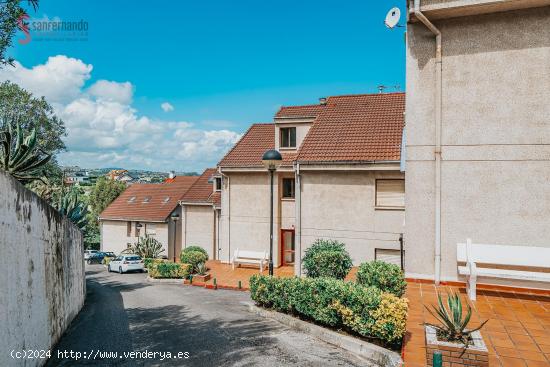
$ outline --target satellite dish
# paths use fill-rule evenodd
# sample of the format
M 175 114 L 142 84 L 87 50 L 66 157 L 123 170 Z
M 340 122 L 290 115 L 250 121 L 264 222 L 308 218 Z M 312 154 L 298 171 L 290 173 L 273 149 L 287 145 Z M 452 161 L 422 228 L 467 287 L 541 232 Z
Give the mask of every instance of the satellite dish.
M 392 29 L 396 27 L 401 27 L 398 23 L 400 19 L 401 13 L 399 8 L 398 7 L 394 7 L 388 12 L 386 18 L 384 22 L 387 28 L 388 28 Z

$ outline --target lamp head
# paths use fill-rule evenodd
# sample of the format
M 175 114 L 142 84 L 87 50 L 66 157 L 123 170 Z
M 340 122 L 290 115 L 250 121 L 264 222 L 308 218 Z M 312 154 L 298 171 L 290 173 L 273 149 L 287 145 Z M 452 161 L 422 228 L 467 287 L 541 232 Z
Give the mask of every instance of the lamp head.
M 282 162 L 282 155 L 277 150 L 273 149 L 265 152 L 262 158 L 262 162 L 267 169 L 270 170 L 275 170 L 279 167 Z

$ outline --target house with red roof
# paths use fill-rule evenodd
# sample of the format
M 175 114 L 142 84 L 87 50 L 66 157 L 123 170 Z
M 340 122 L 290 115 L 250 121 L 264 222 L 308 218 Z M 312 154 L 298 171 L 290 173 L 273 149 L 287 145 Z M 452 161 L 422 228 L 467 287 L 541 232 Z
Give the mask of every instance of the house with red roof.
M 200 177 L 194 176 L 178 176 L 167 182 L 156 184 L 135 184 L 130 186 L 100 214 L 101 250 L 119 253 L 137 242 L 140 236 L 148 235 L 157 239 L 162 245 L 165 251 L 161 254 L 171 259 L 178 257 L 181 250 L 182 214 L 179 202 Z
M 210 259 L 216 260 L 219 259 L 220 240 L 219 233 L 221 214 L 221 178 L 217 172 L 216 168 L 208 168 L 202 174 L 193 184 L 185 194 L 180 201 L 182 217 L 182 248 L 190 246 L 198 246 L 206 250 Z
M 389 93 L 324 97 L 315 105 L 282 107 L 276 114 L 273 123 L 254 124 L 218 164 L 218 171 L 221 177 L 221 210 L 219 260 L 230 262 L 235 250 L 268 251 L 270 243 L 270 186 L 268 173 L 261 160 L 265 151 L 276 148 L 282 155 L 282 163 L 275 173 L 273 214 L 275 226 L 274 237 L 275 246 L 273 259 L 275 266 L 294 265 L 296 274 L 301 274 L 300 260 L 309 246 L 318 238 L 329 238 L 344 242 L 355 264 L 376 258 L 399 261 L 399 239 L 404 223 L 404 175 L 400 170 L 401 144 L 404 125 L 405 93 Z

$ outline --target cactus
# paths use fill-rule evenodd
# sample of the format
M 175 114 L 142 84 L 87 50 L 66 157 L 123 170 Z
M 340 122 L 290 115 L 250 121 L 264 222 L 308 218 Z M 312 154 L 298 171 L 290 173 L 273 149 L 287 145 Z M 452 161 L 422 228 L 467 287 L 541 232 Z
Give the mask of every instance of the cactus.
M 32 129 L 31 133 L 25 138 L 19 124 L 17 125 L 15 135 L 9 123 L 8 126 L 7 130 L 0 133 L 0 142 L 1 146 L 0 155 L 0 167 L 19 181 L 24 184 L 32 182 L 36 180 L 40 180 L 41 172 L 41 168 L 51 159 L 51 155 L 44 152 L 40 149 L 36 148 L 37 142 L 36 130 Z
M 60 197 L 59 201 L 53 205 L 61 215 L 65 215 L 70 220 L 77 226 L 82 230 L 87 224 L 87 219 L 86 217 L 88 212 L 85 204 L 79 200 L 78 194 L 74 191 L 69 191 Z

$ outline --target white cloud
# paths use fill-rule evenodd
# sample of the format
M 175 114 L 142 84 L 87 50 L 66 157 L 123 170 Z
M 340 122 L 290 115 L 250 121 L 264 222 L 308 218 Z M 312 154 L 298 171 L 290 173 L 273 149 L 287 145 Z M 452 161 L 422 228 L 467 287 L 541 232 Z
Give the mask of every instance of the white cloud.
M 164 112 L 169 112 L 174 110 L 174 106 L 167 102 L 165 102 L 161 104 L 161 107 Z
M 133 94 L 133 88 L 132 84 L 128 82 L 121 83 L 110 81 L 104 80 L 100 80 L 95 83 L 88 89 L 88 93 L 95 97 L 99 99 L 118 102 L 124 104 L 128 104 L 132 102 Z
M 48 58 L 46 63 L 27 68 L 18 63 L 15 68 L 5 68 L 0 71 L 0 81 L 10 80 L 39 96 L 44 96 L 54 107 L 57 115 L 64 120 L 68 134 L 65 141 L 69 151 L 60 155 L 60 163 L 93 167 L 121 166 L 131 168 L 143 168 L 159 170 L 201 170 L 206 167 L 214 165 L 223 155 L 241 136 L 237 133 L 226 129 L 198 129 L 192 122 L 158 120 L 140 114 L 132 104 L 134 86 L 129 82 L 120 82 L 105 80 L 99 80 L 86 89 L 85 82 L 90 79 L 93 67 L 77 59 L 61 55 Z M 173 111 L 173 106 L 166 102 L 160 106 L 166 111 Z

